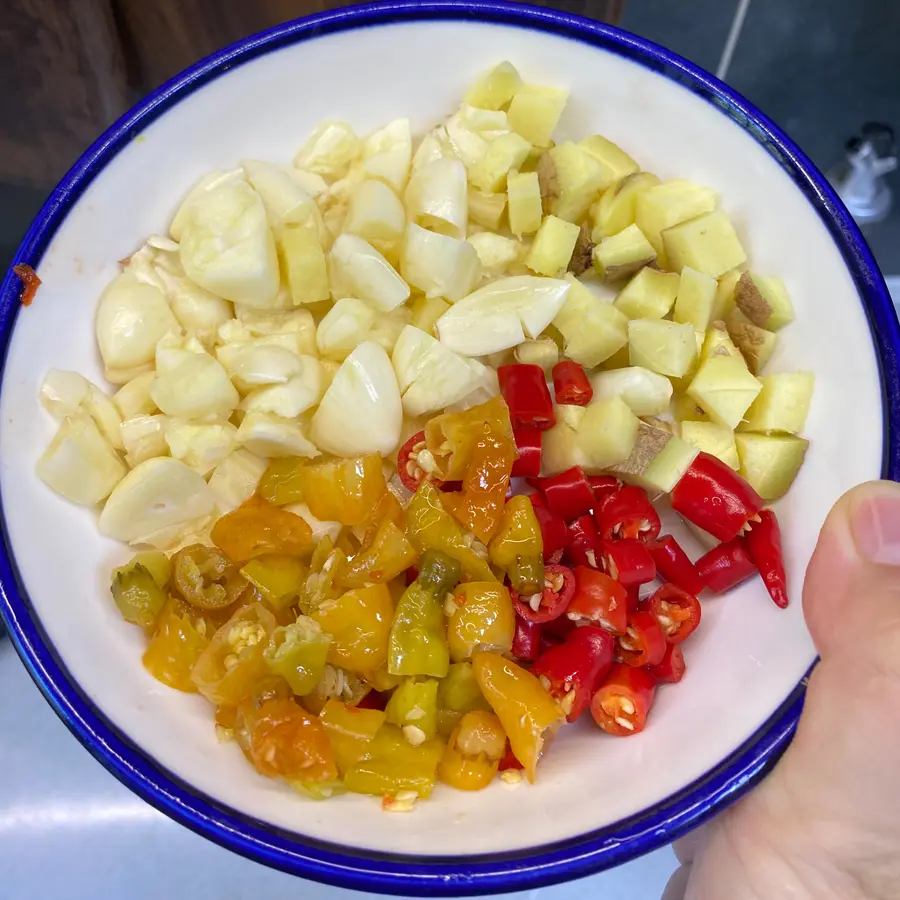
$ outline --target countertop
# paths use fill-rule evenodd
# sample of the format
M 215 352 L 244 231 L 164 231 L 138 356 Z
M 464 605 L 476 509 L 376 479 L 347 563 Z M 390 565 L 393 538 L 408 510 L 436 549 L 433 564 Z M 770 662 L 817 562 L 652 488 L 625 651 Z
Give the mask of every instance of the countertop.
M 299 886 L 297 879 L 239 857 L 190 832 L 146 804 L 111 776 L 71 735 L 39 693 L 8 640 L 0 641 L 0 900 L 152 900 L 187 897 L 195 900 L 264 900 L 338 898 L 357 900 L 365 895 L 308 883 Z M 561 900 L 590 897 L 605 900 L 658 900 L 677 862 L 668 847 L 613 871 L 572 883 L 509 896 Z

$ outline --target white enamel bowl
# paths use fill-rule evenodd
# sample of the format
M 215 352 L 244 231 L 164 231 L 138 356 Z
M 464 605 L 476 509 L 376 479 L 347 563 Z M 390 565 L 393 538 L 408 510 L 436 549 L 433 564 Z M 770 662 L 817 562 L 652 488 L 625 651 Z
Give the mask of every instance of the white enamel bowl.
M 699 823 L 747 788 L 789 741 L 802 700 L 802 681 L 815 656 L 799 604 L 803 572 L 825 514 L 836 497 L 859 481 L 898 473 L 897 324 L 883 282 L 858 232 L 817 171 L 775 126 L 709 76 L 659 48 L 609 28 L 553 12 L 494 3 L 392 3 L 323 15 L 252 38 L 196 66 L 161 89 L 109 130 L 82 158 L 47 202 L 17 257 L 36 266 L 44 283 L 33 306 L 19 310 L 14 278 L 4 282 L 0 323 L 7 348 L 0 397 L 0 489 L 6 542 L 0 565 L 3 614 L 16 646 L 48 700 L 99 760 L 143 797 L 190 827 L 241 853 L 301 875 L 357 888 L 405 893 L 459 894 L 521 889 L 589 873 L 647 852 Z M 124 557 L 123 548 L 99 537 L 94 513 L 64 503 L 36 479 L 33 466 L 54 428 L 37 403 L 38 384 L 49 367 L 72 368 L 102 382 L 93 335 L 93 316 L 100 291 L 146 234 L 164 231 L 176 201 L 199 174 L 248 157 L 288 161 L 317 121 L 330 117 L 350 120 L 362 134 L 397 116 L 409 115 L 419 132 L 450 112 L 475 75 L 503 58 L 514 61 L 532 81 L 568 87 L 572 98 L 560 127 L 563 138 L 602 132 L 662 178 L 683 177 L 718 189 L 758 270 L 782 275 L 795 301 L 798 322 L 786 330 L 774 368 L 814 370 L 817 390 L 807 430 L 811 445 L 806 464 L 787 498 L 779 504 L 794 603 L 783 613 L 767 599 L 759 580 L 704 606 L 704 624 L 687 649 L 688 674 L 680 686 L 662 691 L 646 732 L 629 740 L 609 738 L 588 724 L 567 729 L 542 764 L 536 787 L 496 784 L 474 796 L 441 787 L 411 815 L 385 816 L 374 800 L 351 795 L 317 805 L 254 773 L 235 745 L 218 745 L 205 700 L 167 690 L 142 670 L 142 634 L 121 620 L 108 598 L 108 571 Z

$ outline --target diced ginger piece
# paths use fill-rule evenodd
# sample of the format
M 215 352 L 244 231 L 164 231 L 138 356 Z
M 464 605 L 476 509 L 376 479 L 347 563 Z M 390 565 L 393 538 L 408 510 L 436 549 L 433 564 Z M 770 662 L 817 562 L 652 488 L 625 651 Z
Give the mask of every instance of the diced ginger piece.
M 570 282 L 571 286 L 564 305 L 553 321 L 553 325 L 562 335 L 566 357 L 590 369 L 608 359 L 621 349 L 626 347 L 628 319 L 614 306 L 596 296 L 573 276 L 569 275 L 565 278 Z
M 669 267 L 680 272 L 686 265 L 715 278 L 747 261 L 746 253 L 727 214 L 720 209 L 665 230 L 662 236 Z
M 525 260 L 526 266 L 536 274 L 555 278 L 565 274 L 573 254 L 580 230 L 579 226 L 552 215 L 544 219 Z
M 553 166 L 558 194 L 548 210 L 554 215 L 571 222 L 580 223 L 605 185 L 603 168 L 597 160 L 578 145 L 569 140 L 550 149 L 546 154 Z
M 471 106 L 481 109 L 499 111 L 508 104 L 522 85 L 522 80 L 516 68 L 508 60 L 499 64 L 481 76 L 472 86 L 465 97 L 465 102 Z
M 689 444 L 704 452 L 711 454 L 737 471 L 740 465 L 733 431 L 727 427 L 717 423 L 706 421 L 682 421 L 680 427 L 681 438 Z
M 663 272 L 650 268 L 642 268 L 619 293 L 615 300 L 615 306 L 630 319 L 663 319 L 672 308 L 679 290 L 680 278 L 677 274 Z
M 601 189 L 606 189 L 630 175 L 637 173 L 640 167 L 630 156 L 617 145 L 601 135 L 592 135 L 580 141 L 579 146 L 599 162 L 603 170 L 603 180 L 601 184 Z
M 645 367 L 666 376 L 679 378 L 686 374 L 694 360 L 697 350 L 697 343 L 691 325 L 674 323 L 666 320 L 648 319 L 635 319 L 628 322 L 628 337 L 631 365 Z
M 593 255 L 594 245 L 590 238 L 590 228 L 588 222 L 583 222 L 579 230 L 579 235 L 569 264 L 568 271 L 576 276 L 582 275 L 593 266 Z
M 598 275 L 608 281 L 616 282 L 630 277 L 643 269 L 656 259 L 656 252 L 636 224 L 632 224 L 617 234 L 603 239 L 593 249 L 593 262 Z
M 532 148 L 530 143 L 518 134 L 512 132 L 501 135 L 491 142 L 486 153 L 472 168 L 469 174 L 470 183 L 477 189 L 487 192 L 497 192 L 505 187 L 510 171 L 519 169 L 531 153 Z
M 286 228 L 280 235 L 278 245 L 282 265 L 288 283 L 293 304 L 299 306 L 321 302 L 330 299 L 330 290 L 327 259 L 323 248 L 314 229 L 306 227 Z
M 530 84 L 523 84 L 517 91 L 509 105 L 509 127 L 536 147 L 549 147 L 557 126 L 569 100 L 569 92 L 553 88 Z
M 710 324 L 718 285 L 716 280 L 689 267 L 682 269 L 681 278 L 673 311 L 673 320 L 680 323 L 690 323 L 697 332 L 705 333 Z
M 658 455 L 654 458 L 641 477 L 640 482 L 645 489 L 668 493 L 672 491 L 699 454 L 699 450 L 676 436 L 672 436 Z
M 795 315 L 790 298 L 782 281 L 775 277 L 765 277 L 744 272 L 737 283 L 734 292 L 734 298 L 737 308 L 755 325 L 769 331 L 775 331 L 794 321 Z
M 701 365 L 690 385 L 687 392 L 709 415 L 713 421 L 734 430 L 742 420 L 747 411 L 762 389 L 760 382 L 751 374 L 743 360 L 728 356 L 713 356 Z
M 623 480 L 634 483 L 639 483 L 640 479 L 656 457 L 662 452 L 666 445 L 672 438 L 671 433 L 665 429 L 639 420 L 639 424 L 634 448 L 628 458 L 607 468 L 608 472 L 617 476 Z
M 641 192 L 637 198 L 635 208 L 635 221 L 661 256 L 661 263 L 665 269 L 669 267 L 662 259 L 664 248 L 662 232 L 674 226 L 715 210 L 717 203 L 717 196 L 715 192 L 705 187 L 683 180 L 673 180 L 665 182 Z
M 610 371 L 623 369 L 631 366 L 630 359 L 630 352 L 627 343 L 627 319 L 623 314 L 619 313 L 625 322 L 625 343 L 607 359 L 602 361 L 599 365 L 600 371 Z M 610 304 L 609 304 L 614 310 L 616 308 Z
M 536 147 L 548 147 L 568 101 L 569 91 L 541 86 L 524 84 L 516 92 L 510 103 L 508 113 L 509 126 Z
M 794 373 L 779 373 L 761 377 L 762 390 L 746 414 L 745 421 L 738 430 L 768 433 L 778 432 L 796 434 L 802 431 L 806 422 L 813 394 L 815 377 L 812 372 L 796 372 Z
M 545 475 L 555 475 L 575 466 L 585 466 L 587 458 L 578 443 L 578 429 L 585 414 L 586 407 L 559 404 L 556 408 L 556 425 L 542 434 L 542 470 Z
M 468 213 L 471 220 L 483 227 L 493 231 L 500 230 L 501 222 L 507 206 L 507 193 L 487 193 L 476 190 L 470 186 L 468 190 Z M 539 226 L 539 222 L 535 229 Z
M 685 392 L 674 394 L 672 409 L 673 416 L 676 422 L 710 422 L 708 414 Z
M 700 364 L 715 356 L 729 356 L 739 359 L 743 358 L 741 352 L 735 345 L 732 340 L 725 322 L 714 320 L 710 325 L 707 331 L 701 348 L 699 360 Z
M 518 237 L 537 232 L 542 225 L 543 208 L 539 180 L 537 172 L 522 172 L 509 175 L 507 184 L 508 212 L 510 231 Z
M 515 348 L 515 358 L 518 363 L 540 366 L 549 378 L 552 369 L 559 361 L 559 349 L 556 343 L 547 337 L 538 339 L 526 341 Z
M 739 309 L 734 309 L 729 315 L 726 322 L 729 334 L 744 357 L 750 370 L 754 374 L 759 374 L 770 360 L 776 348 L 778 340 L 776 333 L 760 328 L 749 321 Z
M 740 473 L 764 500 L 771 502 L 781 498 L 791 486 L 801 467 L 809 444 L 807 440 L 790 435 L 764 435 L 752 433 L 737 433 L 735 437 L 741 464 Z
M 741 266 L 726 272 L 717 279 L 717 287 L 715 300 L 711 317 L 711 321 L 724 321 L 735 307 L 735 291 L 737 284 L 745 271 Z
M 620 397 L 610 397 L 587 406 L 577 431 L 577 445 L 585 459 L 584 467 L 589 471 L 599 471 L 627 459 L 633 451 L 637 438 L 640 421 Z
M 607 188 L 592 209 L 592 238 L 595 243 L 612 236 L 635 224 L 636 202 L 641 193 L 661 183 L 659 178 L 651 173 L 636 172 L 623 178 Z

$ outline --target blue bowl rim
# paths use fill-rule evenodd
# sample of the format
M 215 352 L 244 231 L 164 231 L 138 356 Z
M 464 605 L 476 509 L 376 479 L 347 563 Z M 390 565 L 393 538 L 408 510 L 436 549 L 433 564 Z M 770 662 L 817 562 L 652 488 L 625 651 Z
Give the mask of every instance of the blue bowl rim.
M 403 895 L 464 896 L 535 888 L 605 870 L 663 846 L 695 828 L 746 792 L 770 769 L 791 740 L 801 711 L 807 678 L 803 679 L 766 723 L 716 768 L 658 805 L 611 826 L 563 842 L 508 853 L 469 857 L 421 857 L 358 851 L 273 828 L 226 807 L 196 791 L 148 757 L 97 710 L 72 679 L 50 643 L 27 596 L 13 560 L 0 498 L 3 544 L 0 554 L 0 609 L 15 646 L 36 684 L 70 730 L 111 773 L 153 806 L 198 833 L 246 857 L 293 874 L 341 887 Z M 639 63 L 701 96 L 746 130 L 782 166 L 818 212 L 844 257 L 867 313 L 880 370 L 884 403 L 883 477 L 900 481 L 900 363 L 900 325 L 884 280 L 855 222 L 818 169 L 771 120 L 716 78 L 664 48 L 616 28 L 562 12 L 498 0 L 432 0 L 391 0 L 372 6 L 347 7 L 286 23 L 231 45 L 171 79 L 112 125 L 78 160 L 44 204 L 13 259 L 36 266 L 68 212 L 105 165 L 143 129 L 180 100 L 228 70 L 281 47 L 351 29 L 427 20 L 463 20 L 543 30 L 591 45 Z M 4 362 L 19 306 L 19 282 L 9 270 L 0 288 L 0 353 Z

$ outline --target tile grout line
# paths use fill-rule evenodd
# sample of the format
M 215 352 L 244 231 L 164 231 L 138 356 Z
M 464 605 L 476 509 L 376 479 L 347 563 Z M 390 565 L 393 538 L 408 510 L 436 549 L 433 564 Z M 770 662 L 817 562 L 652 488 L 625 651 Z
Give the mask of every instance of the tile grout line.
M 725 43 L 716 73 L 717 77 L 722 80 L 726 79 L 741 32 L 752 0 L 739 0 L 730 30 Z

